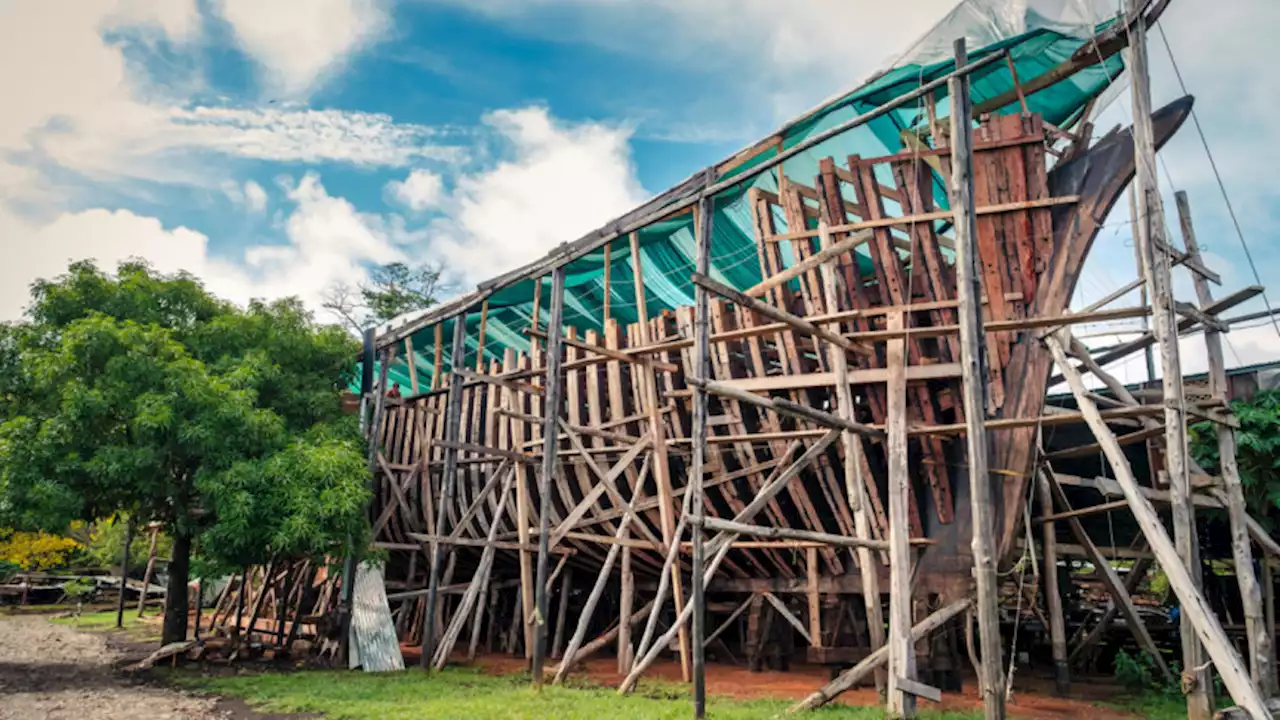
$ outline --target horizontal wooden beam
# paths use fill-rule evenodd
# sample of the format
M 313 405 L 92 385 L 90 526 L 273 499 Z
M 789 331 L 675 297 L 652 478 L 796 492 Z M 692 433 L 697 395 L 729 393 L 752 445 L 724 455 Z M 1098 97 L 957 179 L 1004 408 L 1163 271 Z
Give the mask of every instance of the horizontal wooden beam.
M 686 376 L 689 384 L 701 387 L 709 392 L 787 415 L 807 420 L 829 428 L 848 431 L 880 439 L 884 434 L 883 430 L 847 420 L 840 417 L 784 399 L 764 397 L 724 385 L 715 381 L 709 381 L 693 376 Z
M 624 353 L 619 351 L 589 343 L 562 335 L 561 342 L 565 345 L 577 348 L 603 357 L 628 363 L 646 365 L 665 372 L 677 372 L 681 369 L 674 364 L 648 359 L 637 355 Z M 542 339 L 547 339 L 547 334 L 539 329 L 527 328 L 524 333 Z
M 829 226 L 828 231 L 832 233 L 843 233 L 871 229 L 939 221 L 949 221 L 954 219 L 955 211 L 947 210 L 838 225 Z M 1079 203 L 1079 196 L 1065 196 L 1061 197 L 1016 202 L 982 207 L 976 209 L 975 214 L 979 216 L 1029 210 L 1067 204 Z M 808 230 L 770 235 L 765 235 L 763 240 L 775 242 L 817 237 L 820 230 Z

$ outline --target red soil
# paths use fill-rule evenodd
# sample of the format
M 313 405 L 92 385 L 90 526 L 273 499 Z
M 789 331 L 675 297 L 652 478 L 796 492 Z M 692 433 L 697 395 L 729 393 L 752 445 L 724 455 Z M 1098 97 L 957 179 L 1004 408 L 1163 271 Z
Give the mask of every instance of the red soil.
M 1052 697 L 1053 683 L 1051 679 L 1030 677 L 1024 674 L 1016 677 L 1013 699 L 1008 708 L 1010 717 L 1031 720 L 1057 720 L 1063 718 L 1087 718 L 1099 720 L 1130 720 L 1134 715 L 1116 709 L 1095 705 L 1096 701 L 1116 700 L 1123 691 L 1096 678 L 1073 684 L 1071 698 Z M 707 690 L 710 695 L 743 699 L 770 699 L 799 700 L 824 685 L 831 678 L 829 669 L 821 666 L 793 664 L 788 672 L 751 672 L 744 667 L 708 662 L 707 667 Z M 574 676 L 607 686 L 617 686 L 623 678 L 618 673 L 615 658 L 592 658 L 581 664 Z M 944 693 L 940 710 L 969 710 L 982 709 L 976 682 L 971 676 L 965 678 L 962 693 Z M 518 674 L 528 670 L 525 659 L 502 654 L 490 654 L 479 657 L 476 664 L 486 672 L 497 675 Z M 644 677 L 681 682 L 680 664 L 674 661 L 657 661 L 649 668 Z M 863 687 L 844 693 L 838 702 L 856 706 L 880 705 L 875 688 Z M 407 666 L 418 662 L 419 648 L 402 646 Z M 934 706 L 923 700 L 922 706 Z

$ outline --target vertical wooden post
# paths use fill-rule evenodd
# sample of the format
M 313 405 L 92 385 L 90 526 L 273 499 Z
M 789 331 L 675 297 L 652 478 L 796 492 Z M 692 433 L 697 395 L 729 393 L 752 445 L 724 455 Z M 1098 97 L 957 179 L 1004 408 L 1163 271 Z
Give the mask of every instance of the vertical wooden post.
M 612 252 L 611 254 L 612 241 L 604 246 L 603 271 L 603 289 L 602 327 L 606 326 L 611 316 L 611 274 Z
M 238 639 L 240 636 L 243 620 L 243 615 L 246 599 L 246 587 L 248 579 L 248 568 L 245 568 L 241 573 L 239 585 L 237 589 L 237 596 L 235 610 L 235 625 L 234 636 Z
M 529 534 L 531 501 L 529 497 L 528 478 L 524 463 L 515 463 L 517 538 L 521 547 L 519 551 L 520 577 L 519 595 L 521 599 L 516 605 L 520 615 L 519 623 L 523 640 L 523 653 L 526 658 L 531 658 L 532 648 L 532 627 L 528 621 L 530 610 L 533 606 L 533 559 L 529 550 L 530 538 Z M 517 393 L 505 386 L 502 392 L 504 405 L 509 410 L 522 410 Z M 511 446 L 516 448 L 524 439 L 523 424 L 513 418 L 510 422 Z M 508 347 L 504 353 L 503 368 L 508 369 L 516 368 L 516 349 Z
M 433 371 L 430 389 L 434 391 L 440 387 L 443 381 L 442 355 L 443 349 L 443 320 L 435 324 L 434 332 Z
M 1083 418 L 1094 434 L 1136 519 L 1179 600 L 1183 612 L 1222 678 L 1227 691 L 1235 702 L 1256 718 L 1270 719 L 1271 715 L 1263 698 L 1251 681 L 1248 670 L 1231 644 L 1214 612 L 1195 583 L 1192 574 L 1182 562 L 1182 556 L 1169 537 L 1159 516 L 1139 486 L 1122 448 L 1106 424 L 1086 389 L 1081 375 L 1067 359 L 1063 344 L 1069 344 L 1070 334 L 1064 329 L 1044 339 L 1078 403 Z M 1192 709 L 1189 695 L 1189 716 Z
M 144 572 L 138 605 L 138 617 L 142 617 L 144 613 L 147 596 L 148 587 L 154 573 L 155 566 L 157 555 L 158 535 L 160 527 L 159 523 L 152 523 L 150 527 L 150 535 L 147 564 Z
M 125 539 L 121 558 L 120 581 L 116 623 L 116 628 L 121 628 L 123 624 L 123 616 L 125 604 L 125 594 L 127 587 L 127 582 L 129 551 L 134 532 L 134 520 L 132 514 L 127 521 Z
M 634 575 L 631 563 L 631 547 L 623 546 L 621 550 L 622 560 L 620 586 L 621 593 L 620 604 L 620 621 L 617 644 L 618 673 L 624 676 L 630 672 L 634 656 L 634 649 L 631 637 L 631 623 L 625 620 L 632 615 L 634 599 Z
M 821 596 L 819 592 L 820 570 L 818 555 L 818 547 L 805 547 L 806 557 L 806 590 L 808 610 L 808 628 L 812 647 L 819 648 L 823 647 L 822 636 L 821 611 Z
M 442 483 L 442 496 L 437 507 L 436 536 L 443 537 L 448 535 L 447 521 L 448 517 L 447 509 L 452 506 L 457 483 L 458 465 L 458 454 L 457 445 L 460 436 L 461 414 L 463 395 L 462 376 L 456 371 L 465 367 L 466 310 L 454 317 L 454 331 L 450 361 L 451 373 L 446 410 L 445 427 L 444 469 Z M 435 622 L 441 573 L 442 543 L 434 542 L 431 546 L 428 592 L 422 630 L 421 667 L 429 670 L 435 649 Z
M 905 341 L 901 336 L 888 340 L 886 362 L 888 372 L 887 391 L 887 449 L 889 472 L 889 537 L 890 549 L 888 710 L 891 717 L 914 718 L 916 707 L 915 696 L 901 688 L 900 680 L 916 680 L 915 656 L 911 635 L 911 556 L 908 515 L 910 487 L 907 440 L 906 361 Z M 891 313 L 886 316 L 888 330 L 894 331 L 903 329 L 902 313 Z
M 949 80 L 949 92 L 952 105 L 951 130 L 952 165 L 951 198 L 955 216 L 955 240 L 962 379 L 972 520 L 972 550 L 977 591 L 976 613 L 979 621 L 981 666 L 980 684 L 986 719 L 999 720 L 1005 717 L 1004 688 L 998 610 L 998 592 L 993 541 L 993 496 L 987 456 L 985 373 L 982 366 L 985 341 L 981 319 L 981 290 L 976 243 L 972 165 L 972 104 L 967 76 L 958 76 Z M 967 64 L 966 42 L 962 38 L 955 42 L 956 68 Z
M 1254 568 L 1253 555 L 1248 532 L 1248 516 L 1241 479 L 1236 459 L 1236 443 L 1232 428 L 1218 423 L 1216 429 L 1219 453 L 1220 472 L 1225 486 L 1232 539 L 1232 549 L 1242 601 L 1250 654 L 1250 665 L 1254 682 L 1265 697 L 1272 697 L 1276 690 L 1272 647 L 1274 640 L 1266 634 L 1262 594 Z M 1227 406 L 1227 384 L 1221 334 L 1214 328 L 1206 327 L 1204 332 L 1212 397 Z M 1185 192 L 1178 191 L 1175 195 L 1181 230 L 1187 252 L 1196 260 L 1201 259 L 1191 215 L 1188 198 Z M 1199 274 L 1192 272 L 1198 303 L 1203 309 L 1214 301 L 1207 280 Z
M 568 607 L 572 585 L 572 567 L 566 567 L 563 573 L 557 616 L 557 622 L 551 656 L 554 660 L 562 657 L 562 652 L 564 645 L 564 631 L 567 620 Z
M 203 598 L 205 583 L 204 578 L 200 577 L 197 583 L 197 589 L 195 601 L 195 624 L 193 637 L 197 641 L 201 639 L 202 609 L 203 611 Z
M 475 368 L 475 372 L 480 373 L 484 372 L 485 360 L 485 349 L 487 330 L 487 323 L 489 311 L 489 300 L 486 298 L 482 303 L 477 342 L 477 354 Z
M 669 547 L 677 546 L 675 509 L 665 439 L 665 429 L 657 391 L 657 379 L 654 370 L 647 368 L 642 371 L 642 383 L 649 419 L 650 431 L 653 436 L 653 469 L 659 497 L 659 511 L 663 540 Z M 633 282 L 637 312 L 639 317 L 638 333 L 641 345 L 649 345 L 652 339 L 649 330 L 642 259 L 638 232 L 631 232 L 629 238 L 633 267 Z M 677 614 L 683 611 L 684 597 L 679 562 L 672 562 L 669 573 L 673 600 Z M 682 625 L 678 633 L 683 680 L 691 680 L 690 671 L 689 642 L 687 629 Z M 661 603 L 656 603 L 652 614 L 655 618 L 660 611 Z M 692 501 L 692 495 L 688 495 L 686 499 Z
M 546 401 L 543 407 L 543 453 L 539 483 L 539 548 L 536 567 L 532 672 L 534 687 L 540 689 L 543 683 L 543 669 L 547 640 L 547 595 L 546 588 L 548 573 L 550 517 L 553 507 L 551 496 L 552 477 L 556 469 L 559 436 L 557 422 L 563 402 L 562 363 L 562 323 L 565 279 L 565 268 L 561 265 L 553 270 L 550 313 L 547 332 Z
M 411 394 L 419 394 L 420 390 L 416 361 L 417 357 L 414 348 L 411 336 L 405 338 L 404 342 L 405 346 L 405 358 L 410 381 L 410 388 Z
M 1055 667 L 1056 693 L 1064 697 L 1069 691 L 1069 667 L 1065 626 L 1065 621 L 1057 568 L 1058 559 L 1056 547 L 1056 524 L 1052 521 L 1044 521 L 1042 525 L 1042 541 L 1044 557 L 1043 574 L 1049 616 L 1052 651 Z M 1052 493 L 1047 475 L 1042 472 L 1037 474 L 1037 485 L 1042 516 L 1048 516 L 1054 513 Z
M 846 492 L 854 520 L 856 537 L 862 540 L 871 540 L 871 512 L 863 472 L 862 439 L 857 433 L 843 432 L 842 437 Z M 875 553 L 867 547 L 857 549 L 857 554 L 870 642 L 873 651 L 885 644 L 884 622 L 879 583 L 879 562 Z M 848 378 L 848 360 L 844 349 L 828 343 L 830 363 L 836 375 L 837 410 L 840 417 L 850 421 L 856 421 L 854 401 Z M 822 263 L 821 272 L 828 312 L 838 312 L 841 308 L 838 291 L 839 283 L 837 274 L 831 263 Z M 827 224 L 820 220 L 819 227 L 820 250 L 824 250 L 832 244 Z M 886 673 L 882 667 L 877 667 L 874 676 L 878 692 L 883 696 L 886 690 Z
M 1127 63 L 1131 79 L 1136 171 L 1134 183 L 1137 214 L 1134 234 L 1144 262 L 1146 281 L 1153 308 L 1153 333 L 1160 349 L 1165 425 L 1165 468 L 1169 477 L 1174 536 L 1179 556 L 1197 592 L 1202 586 L 1194 510 L 1190 490 L 1183 390 L 1167 239 L 1164 232 L 1164 215 L 1156 174 L 1156 153 L 1153 140 L 1145 22 L 1140 19 L 1130 24 Z M 1181 619 L 1182 665 L 1189 672 L 1199 668 L 1192 689 L 1187 695 L 1189 720 L 1208 720 L 1213 714 L 1212 686 L 1201 643 L 1193 629 L 1190 618 L 1184 614 Z M 1146 4 L 1140 0 L 1126 0 L 1127 21 L 1139 16 Z
M 694 716 L 700 720 L 706 715 L 705 663 L 705 594 L 702 580 L 704 569 L 704 532 L 701 521 L 704 512 L 703 497 L 703 480 L 706 458 L 707 392 L 700 384 L 693 386 L 692 428 L 692 463 L 685 490 L 692 495 L 689 505 L 692 516 L 691 530 L 692 538 L 692 651 L 694 706 Z M 708 290 L 696 285 L 694 313 L 695 348 L 693 374 L 701 378 L 711 378 L 710 367 L 709 302 Z M 713 198 L 703 197 L 698 205 L 697 246 L 695 262 L 696 271 L 705 276 L 710 272 L 710 246 L 713 228 Z
M 1274 581 L 1272 566 L 1273 558 L 1263 553 L 1262 560 L 1262 586 L 1264 598 L 1265 618 L 1265 631 L 1268 638 L 1272 643 L 1272 654 L 1268 659 L 1272 661 L 1272 673 L 1270 680 L 1276 683 L 1275 666 L 1275 645 L 1276 627 Z

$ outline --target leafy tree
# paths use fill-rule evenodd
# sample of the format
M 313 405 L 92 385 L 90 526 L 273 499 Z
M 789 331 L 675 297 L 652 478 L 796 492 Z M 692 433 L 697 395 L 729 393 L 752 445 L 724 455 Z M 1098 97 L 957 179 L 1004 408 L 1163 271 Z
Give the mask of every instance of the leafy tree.
M 1251 514 L 1269 527 L 1274 526 L 1274 518 L 1280 514 L 1280 390 L 1259 391 L 1250 400 L 1237 400 L 1232 403 L 1232 408 L 1241 426 L 1235 433 L 1238 465 L 1247 506 Z M 1196 460 L 1209 471 L 1218 472 L 1220 459 L 1217 442 L 1216 428 L 1212 423 L 1204 422 L 1191 426 L 1191 449 Z
M 426 265 L 414 267 L 398 262 L 379 266 L 370 272 L 370 282 L 359 284 L 354 288 L 344 283 L 337 283 L 326 289 L 322 305 L 358 335 L 367 327 L 387 322 L 406 313 L 428 309 L 436 304 L 439 296 L 451 288 L 444 279 L 444 268 L 439 265 Z
M 123 513 L 142 521 L 160 520 L 173 540 L 164 642 L 185 638 L 188 577 L 193 544 L 206 565 L 229 569 L 277 558 L 319 553 L 346 554 L 362 547 L 367 534 L 364 448 L 354 418 L 341 412 L 339 389 L 348 385 L 358 346 L 341 328 L 318 325 L 297 299 L 253 303 L 245 310 L 211 296 L 193 276 L 159 274 L 142 262 L 130 260 L 109 276 L 89 262 L 74 263 L 59 279 L 36 282 L 25 321 L 6 329 L 0 340 L 0 526 L 58 531 L 76 518 L 87 521 Z

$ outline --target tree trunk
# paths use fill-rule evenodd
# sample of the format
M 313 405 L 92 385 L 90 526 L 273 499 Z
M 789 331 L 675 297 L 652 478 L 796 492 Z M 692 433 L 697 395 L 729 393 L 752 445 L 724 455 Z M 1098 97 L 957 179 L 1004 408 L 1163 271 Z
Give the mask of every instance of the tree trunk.
M 162 635 L 162 644 L 185 641 L 187 637 L 188 623 L 188 589 L 191 537 L 180 532 L 175 532 L 172 546 L 171 559 L 168 566 L 169 575 L 166 594 L 165 613 Z

